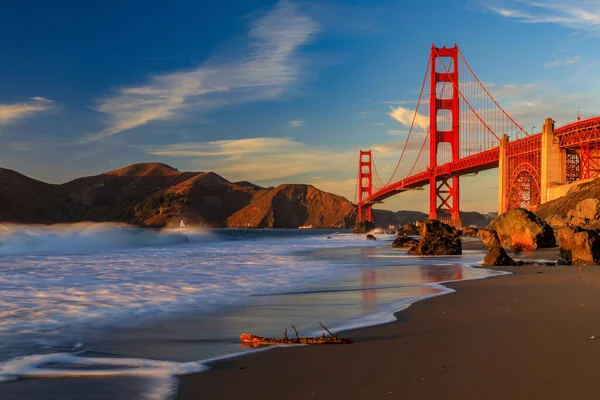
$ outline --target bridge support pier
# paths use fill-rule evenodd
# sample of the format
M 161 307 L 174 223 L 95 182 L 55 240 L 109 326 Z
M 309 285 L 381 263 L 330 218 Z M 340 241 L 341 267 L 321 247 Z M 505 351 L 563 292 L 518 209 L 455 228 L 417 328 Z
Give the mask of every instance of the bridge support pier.
M 557 184 L 566 184 L 567 162 L 566 150 L 560 148 L 560 144 L 554 133 L 554 121 L 550 118 L 546 118 L 545 122 L 542 128 L 541 143 L 540 200 L 541 205 L 549 200 L 549 188 Z
M 507 195 L 508 178 L 507 175 L 506 152 L 506 146 L 508 142 L 508 135 L 503 133 L 499 145 L 499 157 L 498 180 L 498 214 L 500 214 L 507 211 L 508 206 Z

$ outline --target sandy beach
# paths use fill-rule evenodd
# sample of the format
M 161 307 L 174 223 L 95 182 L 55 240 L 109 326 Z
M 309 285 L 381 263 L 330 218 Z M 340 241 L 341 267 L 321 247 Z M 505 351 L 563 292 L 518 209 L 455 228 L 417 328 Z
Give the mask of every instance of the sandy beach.
M 311 346 L 275 349 L 247 356 L 213 363 L 210 371 L 181 378 L 178 399 L 282 399 L 377 399 L 381 398 L 426 399 L 443 398 L 460 399 L 595 399 L 600 397 L 600 380 L 598 374 L 600 343 L 600 268 L 596 267 L 540 266 L 502 268 L 515 274 L 486 279 L 448 284 L 457 292 L 421 301 L 396 315 L 398 322 L 343 333 L 356 341 L 352 345 Z

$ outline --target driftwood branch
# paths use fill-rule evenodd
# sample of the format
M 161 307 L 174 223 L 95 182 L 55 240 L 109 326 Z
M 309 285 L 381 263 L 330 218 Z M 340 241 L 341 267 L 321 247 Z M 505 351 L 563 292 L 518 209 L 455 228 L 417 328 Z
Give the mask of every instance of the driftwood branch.
M 287 328 L 284 332 L 284 338 L 269 338 L 245 333 L 240 336 L 241 345 L 252 347 L 258 347 L 275 344 L 346 344 L 353 343 L 352 339 L 348 338 L 341 338 L 334 334 L 327 328 L 323 324 L 319 323 L 321 327 L 327 331 L 332 336 L 326 337 L 323 333 L 323 337 L 300 337 L 298 332 L 294 325 L 292 326 L 296 334 L 296 338 L 288 338 L 287 333 Z
M 337 335 L 332 333 L 331 331 L 320 322 L 319 321 L 319 325 L 329 333 L 332 337 L 337 338 Z

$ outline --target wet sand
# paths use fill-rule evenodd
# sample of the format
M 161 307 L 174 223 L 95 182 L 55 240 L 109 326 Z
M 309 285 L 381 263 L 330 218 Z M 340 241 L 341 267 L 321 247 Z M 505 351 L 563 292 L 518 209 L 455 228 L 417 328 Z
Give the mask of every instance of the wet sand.
M 580 270 L 576 267 L 523 266 L 504 269 L 515 274 L 474 281 L 466 281 L 448 284 L 458 292 L 424 300 L 397 314 L 398 322 L 343 333 L 355 340 L 355 344 L 278 348 L 244 357 L 215 362 L 209 372 L 181 377 L 178 399 L 282 399 L 375 399 L 384 398 L 417 399 L 600 399 L 600 267 L 588 267 Z

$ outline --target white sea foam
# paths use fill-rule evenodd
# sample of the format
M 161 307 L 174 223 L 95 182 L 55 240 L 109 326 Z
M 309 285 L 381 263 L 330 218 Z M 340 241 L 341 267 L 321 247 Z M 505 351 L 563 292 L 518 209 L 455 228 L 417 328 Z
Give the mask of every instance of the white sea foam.
M 322 248 L 376 245 L 360 236 L 345 234 L 329 234 L 330 240 L 321 235 L 269 239 L 259 236 L 254 240 L 234 240 L 221 234 L 190 229 L 154 230 L 111 224 L 75 224 L 49 227 L 9 225 L 1 225 L 0 268 L 0 360 L 17 355 L 19 347 L 51 348 L 68 346 L 81 340 L 87 330 L 137 323 L 148 315 L 155 317 L 182 312 L 209 310 L 237 302 L 249 295 L 267 293 L 307 281 L 318 279 L 328 272 L 331 263 L 327 260 L 312 260 L 294 256 L 293 252 Z

